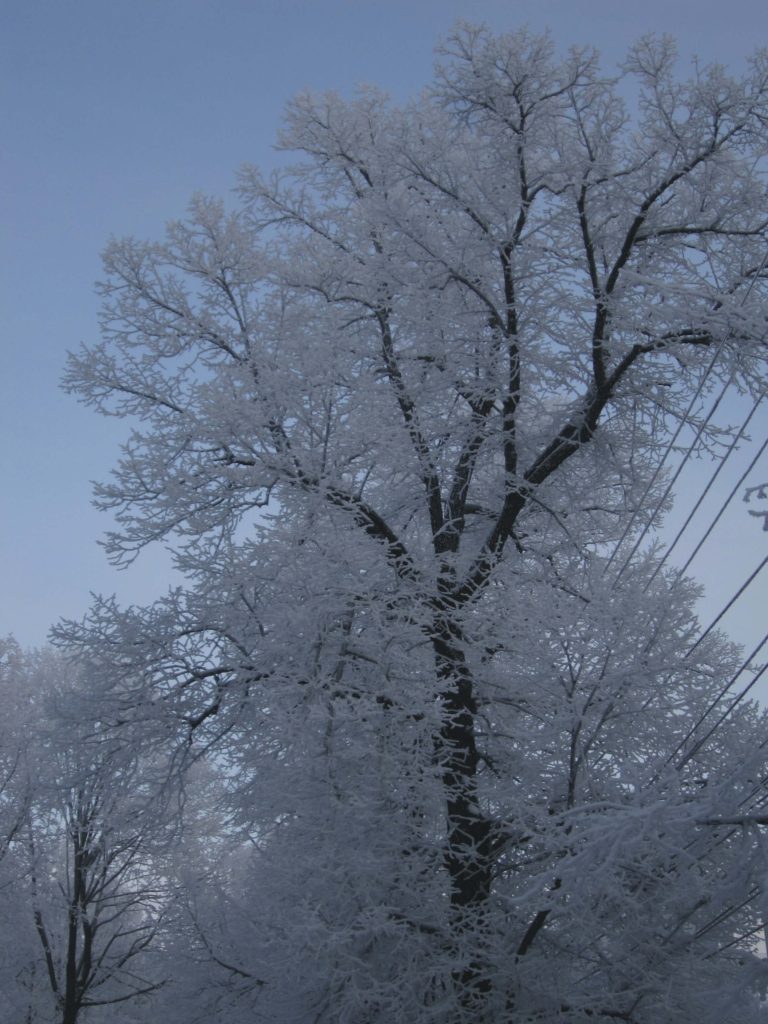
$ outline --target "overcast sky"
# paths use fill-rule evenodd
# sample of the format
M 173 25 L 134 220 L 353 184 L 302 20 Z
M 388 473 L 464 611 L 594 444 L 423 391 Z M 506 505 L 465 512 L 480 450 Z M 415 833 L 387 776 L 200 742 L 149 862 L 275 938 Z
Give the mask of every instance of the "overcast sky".
M 558 45 L 594 44 L 613 67 L 633 40 L 649 31 L 675 35 L 685 60 L 719 61 L 737 70 L 754 47 L 768 44 L 768 8 L 763 0 L 644 0 L 503 0 L 65 0 L 0 0 L 0 74 L 2 78 L 2 227 L 0 415 L 0 634 L 13 633 L 24 645 L 40 645 L 57 617 L 82 617 L 89 604 L 89 591 L 116 593 L 126 602 L 145 602 L 165 590 L 170 578 L 164 552 L 150 552 L 127 573 L 111 570 L 97 541 L 110 522 L 90 507 L 90 480 L 107 477 L 126 424 L 97 417 L 57 390 L 66 351 L 97 337 L 97 304 L 92 285 L 99 275 L 99 252 L 110 235 L 159 238 L 166 220 L 181 216 L 193 191 L 226 195 L 241 164 L 274 165 L 281 157 L 271 149 L 286 101 L 303 87 L 351 94 L 359 83 L 375 82 L 400 101 L 430 80 L 434 46 L 459 17 L 508 32 L 525 24 L 536 30 L 550 29 Z M 768 537 L 739 500 L 697 564 L 712 594 L 702 616 L 717 608 L 768 550 Z M 732 633 L 747 642 L 765 627 L 768 592 L 764 586 L 728 620 Z M 768 461 L 762 462 L 750 482 L 768 479 Z M 765 415 L 754 433 L 758 441 L 768 428 Z M 691 498 L 694 480 L 683 481 L 683 497 Z

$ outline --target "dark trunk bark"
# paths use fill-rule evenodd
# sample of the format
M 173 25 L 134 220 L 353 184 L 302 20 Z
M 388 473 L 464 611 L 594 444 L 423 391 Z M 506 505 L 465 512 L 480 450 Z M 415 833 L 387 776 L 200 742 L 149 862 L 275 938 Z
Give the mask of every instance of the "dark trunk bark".
M 79 1008 L 77 977 L 77 945 L 78 933 L 77 906 L 73 903 L 69 909 L 68 931 L 67 938 L 67 953 L 65 969 L 65 984 L 62 1002 L 62 1024 L 77 1024 Z
M 490 991 L 490 981 L 484 953 L 487 938 L 488 908 L 491 890 L 493 857 L 492 822 L 482 813 L 477 792 L 478 753 L 475 730 L 477 704 L 472 677 L 462 650 L 460 629 L 447 618 L 435 621 L 433 638 L 442 704 L 442 719 L 438 747 L 446 800 L 447 832 L 445 863 L 450 883 L 450 904 L 453 934 L 464 965 L 455 974 L 461 1008 L 479 1015 Z
M 73 836 L 73 858 L 72 889 L 68 912 L 67 947 L 65 969 L 65 982 L 62 1000 L 62 1024 L 77 1024 L 82 1001 L 82 993 L 78 969 L 79 936 L 83 911 L 86 901 L 86 886 L 84 861 L 85 853 L 79 833 L 75 832 Z

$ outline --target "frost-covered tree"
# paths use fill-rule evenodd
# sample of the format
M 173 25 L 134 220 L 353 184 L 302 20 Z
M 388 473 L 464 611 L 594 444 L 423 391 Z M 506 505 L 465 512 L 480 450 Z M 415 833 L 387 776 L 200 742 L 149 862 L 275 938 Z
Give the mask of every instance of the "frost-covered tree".
M 0 974 L 3 999 L 1 1020 L 74 1024 L 80 1021 L 114 1019 L 122 1006 L 158 989 L 164 979 L 157 955 L 160 922 L 169 905 L 170 892 L 158 856 L 166 826 L 150 804 L 153 777 L 133 751 L 101 739 L 94 732 L 94 721 L 76 666 L 49 651 L 25 653 L 13 643 L 0 673 L 6 712 L 15 709 L 17 720 L 14 781 L 19 811 L 8 846 L 7 864 L 0 865 L 6 885 L 0 891 L 0 911 L 4 923 Z
M 0 698 L 3 711 L 3 720 L 0 729 L 0 873 L 3 872 L 3 861 L 10 855 L 12 844 L 24 822 L 26 814 L 25 788 L 23 778 L 25 716 L 22 701 L 15 685 L 15 679 L 22 670 L 23 654 L 17 642 L 11 636 L 0 640 Z
M 268 181 L 246 169 L 236 212 L 199 197 L 162 243 L 112 242 L 105 254 L 103 341 L 72 358 L 67 384 L 100 411 L 139 419 L 111 482 L 97 491 L 120 525 L 108 544 L 117 563 L 159 540 L 168 544 L 189 585 L 144 612 L 99 602 L 85 624 L 60 629 L 105 682 L 101 716 L 140 742 L 176 750 L 177 764 L 212 749 L 228 781 L 232 822 L 255 850 L 241 884 L 262 934 L 236 955 L 214 954 L 252 999 L 247 1013 L 273 1021 L 743 1021 L 757 1015 L 755 938 L 762 921 L 760 841 L 764 743 L 755 709 L 740 710 L 700 744 L 707 709 L 737 667 L 735 651 L 714 635 L 697 644 L 689 587 L 657 573 L 653 554 L 633 555 L 636 538 L 664 510 L 656 471 L 673 430 L 683 424 L 677 443 L 717 448 L 725 433 L 702 415 L 709 393 L 723 378 L 754 394 L 765 388 L 768 60 L 758 54 L 742 81 L 713 66 L 680 83 L 670 43 L 644 39 L 623 65 L 640 94 L 634 121 L 590 51 L 556 58 L 547 39 L 461 28 L 446 47 L 433 88 L 403 110 L 372 89 L 352 101 L 303 95 L 290 106 L 282 144 L 298 161 Z

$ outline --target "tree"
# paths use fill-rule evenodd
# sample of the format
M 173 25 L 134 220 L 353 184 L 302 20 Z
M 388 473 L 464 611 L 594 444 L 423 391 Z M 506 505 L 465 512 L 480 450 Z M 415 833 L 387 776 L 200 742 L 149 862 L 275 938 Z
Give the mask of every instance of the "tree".
M 24 715 L 20 713 L 18 696 L 9 682 L 19 671 L 23 656 L 20 647 L 11 636 L 0 641 L 0 684 L 2 688 L 2 704 L 4 711 L 0 748 L 0 870 L 4 869 L 3 862 L 11 852 L 12 844 L 22 827 L 26 817 L 26 806 L 20 777 L 22 773 L 23 751 Z
M 76 666 L 49 652 L 23 653 L 14 644 L 15 656 L 4 668 L 2 682 L 10 709 L 15 702 L 22 710 L 23 740 L 17 747 L 17 782 L 21 813 L 8 847 L 14 870 L 10 905 L 3 908 L 14 923 L 4 958 L 4 991 L 9 1001 L 9 1017 L 29 1022 L 55 1019 L 63 1024 L 77 1024 L 84 1011 L 106 1006 L 113 1015 L 121 1005 L 156 990 L 164 979 L 157 969 L 155 943 L 169 899 L 168 884 L 159 876 L 162 823 L 146 807 L 151 775 L 144 764 L 123 746 L 101 742 L 92 732 L 92 715 L 83 713 L 88 701 Z
M 764 389 L 768 220 L 765 179 L 768 61 L 758 54 L 741 82 L 713 66 L 680 83 L 669 41 L 642 40 L 624 63 L 641 95 L 635 122 L 589 50 L 557 59 L 548 40 L 463 27 L 448 42 L 433 90 L 402 111 L 371 89 L 349 104 L 334 96 L 300 96 L 289 109 L 282 145 L 302 161 L 266 182 L 254 169 L 243 171 L 237 212 L 200 196 L 162 244 L 114 241 L 105 252 L 103 340 L 72 358 L 66 384 L 102 412 L 139 418 L 111 483 L 98 488 L 98 502 L 118 515 L 108 549 L 119 564 L 164 539 L 190 585 L 143 613 L 98 602 L 86 624 L 60 630 L 108 679 L 104 717 L 184 756 L 211 749 L 231 768 L 233 808 L 254 835 L 259 914 L 274 922 L 253 975 L 270 1019 L 495 1021 L 704 1020 L 709 981 L 741 993 L 760 911 L 756 870 L 764 753 L 755 711 L 744 710 L 700 745 L 696 724 L 734 667 L 734 653 L 716 636 L 692 646 L 696 627 L 685 587 L 657 573 L 654 552 L 635 554 L 636 539 L 664 513 L 659 465 L 669 443 L 716 449 L 726 433 L 703 415 L 707 395 L 723 378 L 754 394 Z M 277 994 L 272 954 L 290 949 L 302 981 Z M 734 1011 L 742 1021 L 757 1010 L 745 993 Z M 313 844 L 313 858 L 293 854 L 301 842 Z

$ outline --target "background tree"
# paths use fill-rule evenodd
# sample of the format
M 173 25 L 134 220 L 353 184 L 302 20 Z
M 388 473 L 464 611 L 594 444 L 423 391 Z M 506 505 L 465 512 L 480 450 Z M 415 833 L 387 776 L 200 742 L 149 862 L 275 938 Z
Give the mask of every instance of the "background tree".
M 33 1020 L 35 941 L 32 921 L 28 905 L 19 891 L 26 885 L 26 858 L 23 852 L 23 844 L 29 809 L 29 792 L 26 751 L 34 715 L 31 705 L 34 698 L 23 691 L 28 661 L 14 637 L 6 637 L 0 643 L 0 706 L 2 710 L 0 729 L 0 907 L 4 927 L 0 930 L 0 1020 Z
M 26 723 L 22 709 L 23 704 L 16 689 L 16 677 L 22 669 L 23 657 L 20 647 L 11 636 L 0 641 L 0 685 L 2 689 L 2 705 L 4 712 L 0 745 L 0 871 L 4 870 L 3 861 L 11 852 L 13 842 L 22 827 L 26 817 L 26 808 L 23 781 L 23 736 Z
M 17 747 L 16 781 L 22 814 L 10 842 L 9 859 L 13 864 L 12 891 L 4 908 L 13 927 L 8 932 L 3 987 L 9 1002 L 9 1019 L 77 1024 L 84 1011 L 106 1006 L 112 1016 L 117 1006 L 158 989 L 163 979 L 154 944 L 171 892 L 161 873 L 161 819 L 147 810 L 151 773 L 125 747 L 99 741 L 76 666 L 49 652 L 21 653 L 17 647 L 12 674 L 7 665 L 2 682 L 10 700 L 24 710 L 23 735 Z
M 269 1019 L 366 1020 L 701 1020 L 710 977 L 722 991 L 746 993 L 717 1013 L 757 1014 L 744 980 L 759 908 L 758 857 L 763 746 L 753 712 L 700 747 L 694 728 L 715 688 L 735 672 L 734 654 L 715 637 L 694 648 L 690 598 L 633 549 L 642 529 L 659 521 L 663 503 L 657 471 L 674 426 L 683 423 L 683 442 L 716 450 L 725 433 L 702 413 L 708 393 L 724 378 L 755 394 L 764 390 L 768 213 L 763 169 L 768 111 L 768 63 L 758 54 L 741 82 L 714 66 L 678 82 L 670 43 L 643 40 L 624 64 L 640 93 L 635 123 L 590 51 L 556 59 L 546 39 L 461 28 L 449 44 L 433 90 L 402 111 L 370 89 L 353 102 L 303 95 L 290 107 L 282 144 L 302 161 L 270 181 L 244 171 L 238 212 L 199 197 L 163 243 L 112 242 L 105 255 L 103 341 L 72 358 L 67 384 L 100 410 L 140 418 L 111 483 L 99 487 L 99 501 L 119 518 L 109 550 L 119 563 L 165 538 L 190 586 L 143 613 L 100 602 L 85 625 L 61 629 L 61 638 L 80 647 L 106 683 L 104 719 L 135 730 L 145 744 L 175 742 L 178 761 L 214 746 L 231 770 L 232 798 L 259 845 L 254 871 L 265 872 L 258 907 L 269 921 L 257 985 Z M 278 948 L 297 969 L 302 988 L 281 989 L 273 957 Z

